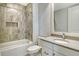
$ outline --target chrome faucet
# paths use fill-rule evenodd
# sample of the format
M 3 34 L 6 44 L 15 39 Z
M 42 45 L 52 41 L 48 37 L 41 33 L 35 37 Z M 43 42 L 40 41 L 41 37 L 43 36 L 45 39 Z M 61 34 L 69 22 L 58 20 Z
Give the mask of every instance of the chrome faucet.
M 62 33 L 62 38 L 65 39 L 65 33 Z

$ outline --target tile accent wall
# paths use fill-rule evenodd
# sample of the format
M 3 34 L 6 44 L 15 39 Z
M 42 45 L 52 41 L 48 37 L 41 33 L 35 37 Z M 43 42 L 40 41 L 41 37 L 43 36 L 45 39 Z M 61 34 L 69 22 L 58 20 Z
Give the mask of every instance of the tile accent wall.
M 26 8 L 26 16 L 27 20 L 26 25 L 26 30 L 25 34 L 26 32 L 26 37 L 30 40 L 32 40 L 33 26 L 32 21 L 33 18 L 32 17 L 32 4 L 28 4 Z
M 30 32 L 31 30 L 27 31 L 28 28 L 33 29 L 29 27 L 31 24 L 29 23 L 29 26 L 26 26 L 28 24 L 28 20 L 26 16 L 27 15 L 27 11 L 26 10 L 27 8 L 23 6 L 18 4 L 10 4 L 8 3 L 8 4 L 4 4 L 4 3 L 0 4 L 0 43 L 8 42 L 8 41 L 20 40 L 20 39 L 24 39 L 27 38 L 29 36 L 30 37 L 29 33 L 28 36 L 26 35 L 26 32 Z M 32 18 L 29 16 L 29 18 Z M 30 8 L 32 8 L 30 7 Z M 32 34 L 31 35 L 32 36 Z M 28 7 L 29 8 L 29 7 Z M 25 8 L 26 8 L 26 9 Z M 25 12 L 26 12 L 26 13 Z M 29 21 L 30 22 L 30 21 Z M 32 23 L 32 22 L 31 23 Z M 27 36 L 27 37 L 26 36 Z

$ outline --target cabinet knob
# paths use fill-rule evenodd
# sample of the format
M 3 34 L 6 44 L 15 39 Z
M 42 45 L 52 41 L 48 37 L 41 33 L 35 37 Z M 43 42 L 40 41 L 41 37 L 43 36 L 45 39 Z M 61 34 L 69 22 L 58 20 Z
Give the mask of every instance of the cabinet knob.
M 53 53 L 53 56 L 55 56 L 55 53 Z
M 49 55 L 49 53 L 45 52 L 43 52 L 47 55 Z

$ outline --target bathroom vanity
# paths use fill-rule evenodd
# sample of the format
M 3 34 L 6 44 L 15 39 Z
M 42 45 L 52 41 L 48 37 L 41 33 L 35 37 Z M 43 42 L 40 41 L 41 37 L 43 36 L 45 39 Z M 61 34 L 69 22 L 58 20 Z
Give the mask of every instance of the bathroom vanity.
M 61 32 L 60 34 L 49 36 L 51 37 L 44 37 L 41 35 L 39 35 L 43 37 L 38 37 L 39 41 L 38 39 L 38 46 L 39 44 L 42 48 L 42 55 L 49 56 L 79 56 L 79 45 L 78 47 L 79 43 L 79 25 L 78 27 L 79 23 L 79 4 L 74 4 L 70 6 L 66 7 L 66 6 L 70 4 L 64 3 L 65 4 L 61 3 L 62 4 L 55 3 L 54 7 L 54 22 L 53 20 L 54 26 L 54 32 L 51 33 L 57 32 Z M 61 37 L 61 33 L 64 33 L 63 32 L 67 34 L 67 36 L 66 34 L 64 40 L 62 36 Z M 59 7 L 58 11 L 57 9 L 56 11 L 55 8 L 56 8 Z M 64 6 L 63 8 L 61 7 Z
M 63 38 L 53 37 L 39 37 L 38 44 L 39 45 L 42 47 L 42 55 L 45 56 L 79 56 L 79 49 L 78 44 L 79 46 L 79 41 L 67 39 L 65 39 L 65 41 L 61 39 Z

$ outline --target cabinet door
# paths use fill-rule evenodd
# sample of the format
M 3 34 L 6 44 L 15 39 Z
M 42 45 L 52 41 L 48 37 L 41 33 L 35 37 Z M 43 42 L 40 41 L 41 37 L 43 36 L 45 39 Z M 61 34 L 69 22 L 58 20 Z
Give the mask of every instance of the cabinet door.
M 64 56 L 64 55 L 55 51 L 54 52 L 54 56 Z
M 38 41 L 38 45 L 42 46 L 43 47 L 47 47 L 52 50 L 53 50 L 53 44 L 49 42 L 45 41 L 41 39 Z
M 38 38 L 37 44 L 40 46 L 42 46 L 43 42 L 42 44 L 42 39 Z
M 64 56 L 58 53 L 55 53 L 55 56 Z
M 61 9 L 63 10 L 55 11 L 55 31 L 60 32 L 67 32 L 68 28 L 67 30 L 68 26 L 67 27 L 68 23 L 67 25 L 68 22 L 67 15 L 68 17 L 67 13 L 68 13 L 67 9 Z
M 54 50 L 58 52 L 63 55 L 68 56 L 79 56 L 79 52 L 66 48 L 61 46 L 55 45 L 54 46 Z
M 54 51 L 53 52 L 54 48 L 53 50 L 53 44 L 42 40 L 43 39 L 39 39 L 38 44 L 38 45 L 42 47 L 42 55 L 45 56 L 52 56 Z
M 47 47 L 42 47 L 42 56 L 53 56 L 53 51 Z

